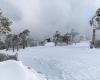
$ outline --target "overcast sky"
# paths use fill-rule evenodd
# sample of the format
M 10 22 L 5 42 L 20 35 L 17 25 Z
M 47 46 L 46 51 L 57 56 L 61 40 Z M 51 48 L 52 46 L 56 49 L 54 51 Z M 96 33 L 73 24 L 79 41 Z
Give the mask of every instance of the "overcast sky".
M 25 29 L 29 29 L 31 32 L 31 36 L 37 38 L 46 37 L 52 35 L 57 30 L 61 31 L 62 33 L 66 33 L 66 32 L 71 30 L 73 28 L 77 31 L 81 33 L 86 35 L 91 34 L 86 32 L 90 32 L 91 27 L 89 25 L 89 20 L 94 13 L 95 13 L 96 9 L 100 7 L 100 0 L 0 0 L 0 7 L 6 16 L 8 16 L 12 21 L 13 19 L 12 31 L 15 33 L 19 32 Z

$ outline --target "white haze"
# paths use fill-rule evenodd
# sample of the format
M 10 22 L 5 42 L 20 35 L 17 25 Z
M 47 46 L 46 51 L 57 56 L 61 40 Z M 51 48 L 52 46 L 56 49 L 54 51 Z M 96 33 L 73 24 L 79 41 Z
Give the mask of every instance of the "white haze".
M 91 27 L 89 25 L 89 20 L 92 16 L 95 13 L 96 9 L 100 7 L 100 0 L 0 0 L 0 7 L 6 15 L 10 17 L 13 21 L 12 30 L 14 33 L 17 33 L 25 29 L 29 29 L 31 31 L 31 35 L 32 37 L 37 39 L 44 38 L 44 37 L 47 38 L 48 36 L 52 36 L 55 32 L 57 30 L 61 31 L 62 33 L 66 33 L 68 30 L 68 32 L 73 28 L 80 33 L 87 36 L 91 34 Z

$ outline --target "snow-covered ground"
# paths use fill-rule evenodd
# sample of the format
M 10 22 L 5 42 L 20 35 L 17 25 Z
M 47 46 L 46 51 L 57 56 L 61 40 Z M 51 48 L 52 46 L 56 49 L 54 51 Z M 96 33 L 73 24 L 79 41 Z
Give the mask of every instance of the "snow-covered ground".
M 23 61 L 24 64 L 31 67 L 37 71 L 42 73 L 46 75 L 48 78 L 48 80 L 100 80 L 100 49 L 90 49 L 89 47 L 89 43 L 87 42 L 82 42 L 80 43 L 79 43 L 67 46 L 53 46 L 53 43 L 50 47 L 50 43 L 43 47 L 43 46 L 27 48 L 25 50 L 21 50 L 17 53 L 19 53 L 19 60 Z M 12 51 L 8 51 L 7 53 L 11 55 Z M 4 51 L 0 51 L 0 52 L 4 53 L 5 52 L 6 54 L 6 52 L 7 51 L 2 50 Z
M 46 78 L 42 75 L 41 75 L 34 70 L 30 68 L 29 68 L 22 64 L 22 62 L 9 60 L 9 61 L 0 62 L 0 80 L 46 80 Z

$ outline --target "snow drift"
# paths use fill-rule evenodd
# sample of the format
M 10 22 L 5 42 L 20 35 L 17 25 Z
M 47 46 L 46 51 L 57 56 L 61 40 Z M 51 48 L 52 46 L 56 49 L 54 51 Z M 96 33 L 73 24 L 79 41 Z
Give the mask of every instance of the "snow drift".
M 50 47 L 56 46 L 55 45 L 55 43 L 53 42 L 48 42 L 50 43 L 46 43 L 45 46 Z
M 0 62 L 0 80 L 46 80 L 45 76 L 38 73 L 34 70 L 33 71 L 30 67 L 30 69 L 23 65 L 22 62 L 17 61 L 13 61 L 9 60 L 10 61 Z

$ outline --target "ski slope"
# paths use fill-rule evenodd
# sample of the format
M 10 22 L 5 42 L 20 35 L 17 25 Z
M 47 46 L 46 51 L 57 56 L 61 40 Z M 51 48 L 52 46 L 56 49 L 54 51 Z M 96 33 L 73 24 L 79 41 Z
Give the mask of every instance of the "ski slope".
M 48 80 L 100 80 L 100 49 L 90 49 L 89 47 L 89 43 L 87 42 L 83 42 L 79 43 L 67 46 L 56 46 L 56 47 L 52 45 L 48 44 L 45 45 L 47 46 L 30 47 L 26 48 L 25 50 L 21 50 L 17 53 L 19 53 L 19 60 L 23 61 L 24 65 L 25 63 L 26 65 L 31 67 L 37 71 L 42 73 L 46 75 L 48 78 Z M 11 51 L 7 51 L 9 52 L 4 51 L 0 51 L 0 52 L 4 52 L 10 54 L 13 52 Z

